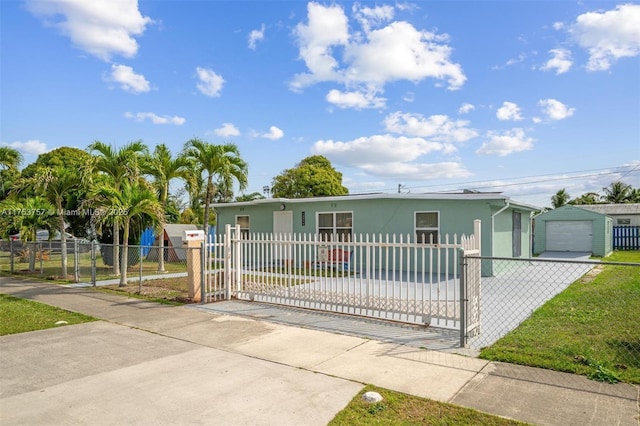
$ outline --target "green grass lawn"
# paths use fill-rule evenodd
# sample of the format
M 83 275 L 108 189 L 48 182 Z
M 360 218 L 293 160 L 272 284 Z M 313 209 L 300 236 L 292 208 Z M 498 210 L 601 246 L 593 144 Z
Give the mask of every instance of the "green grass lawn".
M 543 305 L 518 327 L 493 345 L 481 351 L 480 357 L 489 360 L 501 361 L 585 375 L 595 380 L 610 382 L 622 381 L 632 383 L 640 383 L 640 266 L 603 265 L 597 275 L 590 277 L 586 276 L 570 285 L 567 289 Z M 640 251 L 616 252 L 602 261 L 640 263 Z
M 76 324 L 98 320 L 89 316 L 64 310 L 59 308 L 36 302 L 7 295 L 0 294 L 0 336 L 57 327 L 56 322 L 65 320 L 67 324 Z
M 514 425 L 526 425 L 523 423 L 487 414 L 471 409 L 396 392 L 367 385 L 328 425 L 332 426 L 355 426 L 382 425 L 387 426 L 404 425 L 445 425 L 450 426 L 461 425 L 482 425 L 491 426 Z M 376 403 L 370 403 L 362 400 L 362 395 L 368 391 L 376 391 L 383 397 L 383 401 Z

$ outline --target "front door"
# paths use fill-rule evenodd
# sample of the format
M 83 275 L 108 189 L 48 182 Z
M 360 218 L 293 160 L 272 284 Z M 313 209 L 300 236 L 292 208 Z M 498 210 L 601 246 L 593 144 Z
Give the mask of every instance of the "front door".
M 293 211 L 277 211 L 273 213 L 273 233 L 279 236 L 280 234 L 285 235 L 290 235 L 293 231 Z
M 275 211 L 273 214 L 273 236 L 275 240 L 290 240 L 293 232 L 293 211 Z M 272 256 L 273 260 L 282 265 L 286 265 L 287 261 L 291 259 L 291 249 L 290 244 L 274 244 L 272 248 Z

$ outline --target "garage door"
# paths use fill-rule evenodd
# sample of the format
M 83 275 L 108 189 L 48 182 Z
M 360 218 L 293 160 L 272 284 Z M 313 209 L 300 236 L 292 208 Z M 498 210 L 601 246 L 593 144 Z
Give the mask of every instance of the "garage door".
M 551 251 L 592 252 L 592 221 L 546 221 L 546 250 Z

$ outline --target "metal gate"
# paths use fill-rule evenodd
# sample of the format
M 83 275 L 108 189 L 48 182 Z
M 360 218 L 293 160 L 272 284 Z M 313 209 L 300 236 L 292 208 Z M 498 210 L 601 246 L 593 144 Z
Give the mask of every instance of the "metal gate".
M 465 254 L 479 254 L 480 221 L 476 221 L 474 235 L 446 237 L 434 242 L 415 241 L 410 235 L 360 235 L 348 240 L 324 241 L 316 234 L 242 234 L 239 227 L 226 227 L 225 234 L 203 245 L 203 301 L 208 302 L 232 298 L 278 304 L 418 324 L 463 329 L 460 318 L 466 318 L 471 310 L 465 304 L 470 292 L 461 287 L 466 282 L 461 276 L 461 265 Z M 479 278 L 471 280 L 467 275 L 466 281 L 479 284 Z M 472 324 L 464 328 L 467 332 L 474 329 Z

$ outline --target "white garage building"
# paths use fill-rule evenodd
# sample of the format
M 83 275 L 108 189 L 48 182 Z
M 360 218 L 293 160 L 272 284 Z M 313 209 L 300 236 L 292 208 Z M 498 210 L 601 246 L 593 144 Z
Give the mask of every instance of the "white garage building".
M 538 254 L 547 251 L 576 252 L 589 252 L 596 256 L 608 256 L 613 250 L 612 236 L 613 228 L 613 219 L 606 215 L 584 209 L 579 206 L 564 206 L 544 213 L 535 218 L 534 239 L 534 253 Z

